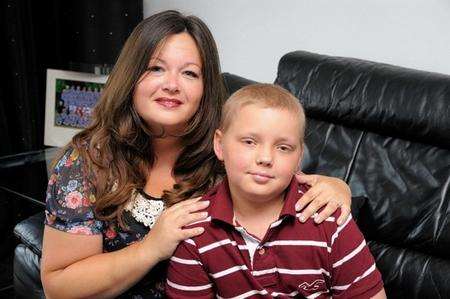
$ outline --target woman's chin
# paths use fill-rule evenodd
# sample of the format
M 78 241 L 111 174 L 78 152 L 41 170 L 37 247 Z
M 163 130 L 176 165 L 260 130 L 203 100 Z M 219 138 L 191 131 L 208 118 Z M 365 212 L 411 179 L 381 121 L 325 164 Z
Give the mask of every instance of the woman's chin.
M 174 137 L 178 137 L 182 135 L 185 131 L 186 127 L 186 125 L 184 122 L 183 124 L 177 123 L 163 122 L 165 123 L 152 124 L 150 127 L 151 132 L 155 135 L 156 138 Z

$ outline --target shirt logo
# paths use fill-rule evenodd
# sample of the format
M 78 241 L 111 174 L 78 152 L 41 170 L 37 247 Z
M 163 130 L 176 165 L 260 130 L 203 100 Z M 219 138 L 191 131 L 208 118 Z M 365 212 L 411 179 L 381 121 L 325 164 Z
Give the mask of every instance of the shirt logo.
M 325 281 L 321 279 L 318 279 L 312 282 L 313 283 L 308 284 L 308 282 L 304 282 L 299 285 L 298 288 L 307 291 L 316 291 L 320 289 L 325 283 Z

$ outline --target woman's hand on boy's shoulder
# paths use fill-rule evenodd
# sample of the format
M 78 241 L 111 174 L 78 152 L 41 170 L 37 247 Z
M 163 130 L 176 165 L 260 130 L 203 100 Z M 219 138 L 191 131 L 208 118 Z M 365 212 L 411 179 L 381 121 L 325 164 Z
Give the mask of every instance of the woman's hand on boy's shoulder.
M 317 212 L 320 208 L 325 207 L 314 219 L 316 223 L 320 223 L 325 219 L 332 215 L 338 208 L 341 208 L 341 214 L 337 220 L 337 224 L 340 225 L 346 221 L 350 214 L 351 210 L 351 191 L 348 185 L 342 180 L 337 178 L 319 175 L 308 175 L 303 173 L 299 173 L 295 175 L 299 183 L 307 184 L 311 186 L 307 192 L 300 198 L 296 205 L 296 210 L 301 211 L 300 221 L 303 222 Z
M 183 201 L 177 203 L 163 211 L 150 231 L 141 243 L 141 251 L 144 255 L 151 251 L 157 258 L 160 261 L 165 260 L 171 256 L 179 243 L 183 240 L 197 236 L 204 232 L 204 227 L 185 227 L 194 222 L 200 221 L 205 219 L 208 217 L 208 213 L 204 210 L 209 206 L 209 201 L 205 200 L 201 201 L 201 196 Z

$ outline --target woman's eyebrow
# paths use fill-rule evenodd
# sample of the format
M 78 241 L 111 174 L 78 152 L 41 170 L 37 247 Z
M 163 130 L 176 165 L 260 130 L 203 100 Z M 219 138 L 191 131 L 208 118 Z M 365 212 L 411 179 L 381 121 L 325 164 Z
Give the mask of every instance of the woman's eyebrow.
M 198 63 L 187 61 L 189 62 L 184 63 L 182 66 L 182 67 L 186 67 L 187 66 L 192 65 L 196 66 L 201 69 L 201 67 Z M 157 57 L 150 59 L 150 63 L 156 61 L 158 61 L 164 64 L 167 64 L 165 60 Z
M 150 59 L 149 63 L 150 62 L 158 61 L 164 63 L 166 62 L 162 59 L 156 57 L 154 58 L 150 58 Z

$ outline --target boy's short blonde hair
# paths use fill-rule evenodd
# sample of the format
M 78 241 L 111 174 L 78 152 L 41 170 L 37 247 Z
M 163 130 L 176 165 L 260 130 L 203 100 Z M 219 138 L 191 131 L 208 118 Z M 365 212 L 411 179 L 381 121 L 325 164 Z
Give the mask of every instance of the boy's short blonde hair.
M 233 120 L 233 118 L 239 111 L 243 107 L 250 105 L 257 105 L 263 108 L 275 108 L 289 111 L 297 115 L 300 126 L 300 130 L 299 134 L 301 143 L 303 143 L 306 121 L 304 111 L 302 106 L 298 99 L 285 89 L 275 84 L 251 84 L 253 85 L 248 85 L 234 92 L 225 103 L 222 109 L 222 118 L 220 124 L 220 130 L 224 132 L 227 130 Z

